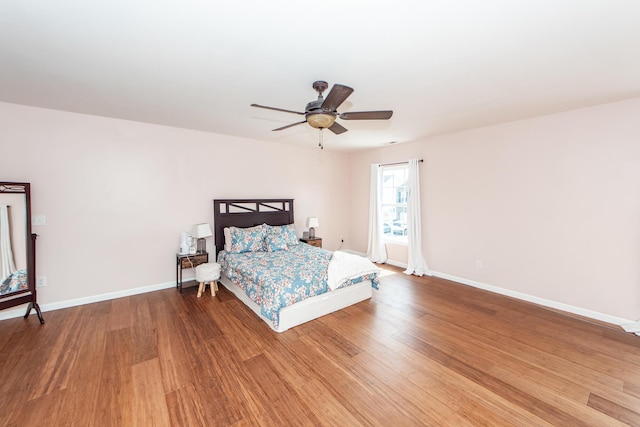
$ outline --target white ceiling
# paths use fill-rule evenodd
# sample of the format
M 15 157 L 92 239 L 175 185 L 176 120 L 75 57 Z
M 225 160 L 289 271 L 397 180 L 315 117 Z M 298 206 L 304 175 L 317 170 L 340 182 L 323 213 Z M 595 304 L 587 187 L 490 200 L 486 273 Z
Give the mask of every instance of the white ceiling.
M 395 110 L 390 121 L 339 121 L 350 131 L 338 136 L 324 131 L 326 149 L 348 150 L 416 140 L 429 136 L 640 96 L 640 0 L 448 0 L 402 1 L 326 0 L 314 3 L 297 0 L 208 1 L 204 0 L 64 0 L 48 1 L 0 0 L 0 101 L 173 126 L 270 141 L 316 146 L 319 132 L 305 124 L 275 133 L 271 129 L 302 120 L 302 116 L 249 107 L 252 102 L 301 112 L 317 95 L 311 86 L 316 79 L 348 85 L 356 90 L 337 111 Z

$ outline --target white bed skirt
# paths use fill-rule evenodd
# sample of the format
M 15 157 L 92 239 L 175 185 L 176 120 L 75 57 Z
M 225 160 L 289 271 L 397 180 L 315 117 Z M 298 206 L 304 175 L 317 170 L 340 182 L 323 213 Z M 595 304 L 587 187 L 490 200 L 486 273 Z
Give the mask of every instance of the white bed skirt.
M 220 278 L 220 282 L 254 312 L 275 331 L 279 333 L 301 324 L 365 300 L 371 298 L 373 294 L 373 290 L 371 281 L 367 280 L 317 296 L 309 298 L 280 310 L 279 323 L 278 329 L 274 328 L 273 322 L 262 315 L 260 306 L 251 300 L 240 287 L 231 282 L 223 273 Z

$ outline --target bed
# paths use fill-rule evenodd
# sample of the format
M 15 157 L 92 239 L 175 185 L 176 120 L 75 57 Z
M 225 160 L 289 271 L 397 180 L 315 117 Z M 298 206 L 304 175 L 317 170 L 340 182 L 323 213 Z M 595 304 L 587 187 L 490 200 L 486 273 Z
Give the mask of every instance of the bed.
M 341 309 L 372 297 L 374 288 L 378 287 L 378 268 L 365 258 L 339 251 L 332 252 L 301 243 L 295 233 L 293 210 L 293 199 L 223 199 L 214 201 L 214 219 L 216 258 L 221 267 L 221 283 L 264 321 L 276 332 L 283 332 L 293 327 Z

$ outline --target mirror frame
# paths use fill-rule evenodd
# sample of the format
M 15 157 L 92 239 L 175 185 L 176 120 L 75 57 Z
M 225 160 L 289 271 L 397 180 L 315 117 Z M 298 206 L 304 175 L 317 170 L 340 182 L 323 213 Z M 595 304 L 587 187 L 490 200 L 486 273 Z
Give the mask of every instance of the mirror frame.
M 40 308 L 37 302 L 36 283 L 36 273 L 35 242 L 38 234 L 32 233 L 30 183 L 6 182 L 0 182 L 0 194 L 8 193 L 25 195 L 25 215 L 26 231 L 25 236 L 26 242 L 27 274 L 27 290 L 17 291 L 0 297 L 0 309 L 3 309 L 29 303 L 24 319 L 28 317 L 32 309 L 35 309 L 41 324 L 45 323 Z

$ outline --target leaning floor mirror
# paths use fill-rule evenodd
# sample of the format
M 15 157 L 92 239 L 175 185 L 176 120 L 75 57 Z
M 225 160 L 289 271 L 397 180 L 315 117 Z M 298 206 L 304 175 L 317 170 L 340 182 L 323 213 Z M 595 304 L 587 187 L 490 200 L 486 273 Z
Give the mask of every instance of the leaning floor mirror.
M 29 304 L 24 318 L 28 317 L 32 310 L 35 310 L 42 325 L 44 320 L 36 298 L 35 255 L 35 243 L 37 235 L 31 233 L 30 183 L 0 182 L 0 310 L 24 304 Z

